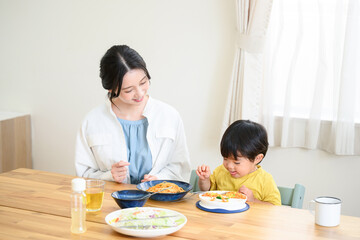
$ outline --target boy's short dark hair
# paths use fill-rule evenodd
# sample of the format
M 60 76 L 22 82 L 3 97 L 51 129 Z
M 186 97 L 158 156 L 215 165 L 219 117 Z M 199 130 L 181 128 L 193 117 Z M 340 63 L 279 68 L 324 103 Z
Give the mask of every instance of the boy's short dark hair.
M 265 157 L 268 147 L 268 142 L 266 129 L 261 125 L 257 123 L 253 122 L 249 120 L 237 120 L 228 127 L 223 136 L 220 145 L 221 153 L 224 158 L 233 157 L 236 159 L 237 157 L 242 156 L 247 158 L 253 162 L 258 154 L 263 154 Z

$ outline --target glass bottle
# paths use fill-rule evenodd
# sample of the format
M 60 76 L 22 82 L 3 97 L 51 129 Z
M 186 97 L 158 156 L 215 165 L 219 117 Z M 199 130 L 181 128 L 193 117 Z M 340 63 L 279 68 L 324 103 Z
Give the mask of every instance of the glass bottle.
M 86 187 L 86 181 L 80 178 L 76 178 L 72 180 L 72 184 L 71 205 L 71 232 L 77 234 L 86 232 L 86 196 L 84 192 Z

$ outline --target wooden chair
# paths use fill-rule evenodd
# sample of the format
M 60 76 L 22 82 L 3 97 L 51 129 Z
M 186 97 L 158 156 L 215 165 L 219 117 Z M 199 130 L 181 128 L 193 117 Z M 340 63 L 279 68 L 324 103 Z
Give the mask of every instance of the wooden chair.
M 304 196 L 305 192 L 305 188 L 303 185 L 299 184 L 295 184 L 294 188 L 282 187 L 278 186 L 278 188 L 280 192 L 282 205 L 290 206 L 293 208 L 299 208 L 301 209 L 303 205 Z
M 290 206 L 293 208 L 299 208 L 301 209 L 303 205 L 304 196 L 305 192 L 305 188 L 303 185 L 299 184 L 295 184 L 294 188 L 282 187 L 278 186 L 278 188 L 280 192 L 282 205 Z M 196 171 L 197 170 L 193 170 L 192 169 L 189 183 L 193 186 L 193 188 L 191 192 L 195 192 L 200 191 L 198 184 L 199 177 L 197 176 Z

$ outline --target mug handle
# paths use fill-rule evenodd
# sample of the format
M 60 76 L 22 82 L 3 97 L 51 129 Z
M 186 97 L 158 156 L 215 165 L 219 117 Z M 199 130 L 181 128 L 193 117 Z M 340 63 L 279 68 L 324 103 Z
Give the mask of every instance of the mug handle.
M 314 212 L 315 207 L 314 209 L 315 201 L 314 200 L 310 200 L 308 205 L 308 209 L 311 214 L 314 215 L 315 215 Z

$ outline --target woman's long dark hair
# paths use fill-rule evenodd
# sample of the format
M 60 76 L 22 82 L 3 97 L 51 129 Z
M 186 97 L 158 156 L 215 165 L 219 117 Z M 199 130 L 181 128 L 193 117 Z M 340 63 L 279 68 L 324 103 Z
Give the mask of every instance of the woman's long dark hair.
M 107 90 L 112 90 L 108 94 L 109 100 L 113 103 L 112 99 L 118 97 L 120 93 L 124 75 L 129 71 L 135 69 L 142 69 L 145 73 L 148 79 L 150 80 L 150 76 L 148 71 L 146 67 L 146 64 L 142 57 L 133 49 L 125 45 L 116 45 L 109 48 L 102 58 L 100 64 L 100 77 L 102 80 L 102 84 L 103 88 Z
M 258 154 L 263 154 L 264 158 L 268 149 L 268 141 L 266 129 L 261 125 L 257 123 L 247 120 L 238 120 L 233 123 L 228 127 L 223 136 L 220 145 L 221 153 L 224 158 L 233 157 L 235 159 L 240 155 L 247 158 L 253 162 Z

